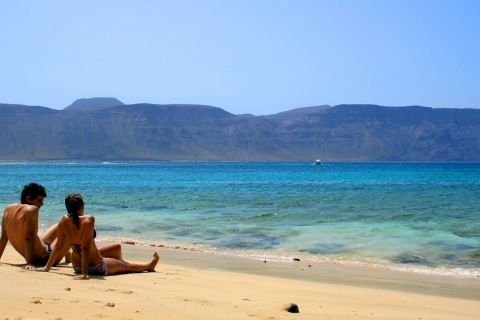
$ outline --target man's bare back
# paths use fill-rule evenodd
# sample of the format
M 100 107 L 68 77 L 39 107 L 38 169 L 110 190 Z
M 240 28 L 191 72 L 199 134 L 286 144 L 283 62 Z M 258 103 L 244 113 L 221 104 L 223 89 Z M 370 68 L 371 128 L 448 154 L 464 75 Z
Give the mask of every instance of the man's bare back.
M 2 220 L 2 231 L 0 241 L 0 259 L 9 240 L 11 245 L 24 257 L 28 265 L 45 265 L 51 253 L 50 245 L 55 241 L 57 234 L 58 224 L 53 225 L 42 235 L 38 237 L 38 230 L 39 212 L 46 196 L 46 190 L 43 186 L 33 183 L 26 186 L 22 194 L 21 203 L 16 203 L 8 205 L 5 210 Z
M 39 208 L 33 205 L 25 204 L 10 204 L 5 210 L 2 222 L 2 241 L 0 241 L 0 249 L 3 249 L 1 245 L 4 240 L 4 229 L 6 236 L 6 240 L 9 240 L 11 244 L 26 260 L 27 264 L 34 264 L 35 261 L 41 261 L 48 253 L 48 247 L 40 238 L 37 233 L 38 231 L 38 224 Z

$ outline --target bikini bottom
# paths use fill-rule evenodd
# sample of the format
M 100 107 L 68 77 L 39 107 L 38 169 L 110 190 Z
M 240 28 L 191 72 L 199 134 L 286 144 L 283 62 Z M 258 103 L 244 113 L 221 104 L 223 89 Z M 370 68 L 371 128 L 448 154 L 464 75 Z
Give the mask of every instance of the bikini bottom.
M 50 243 L 46 242 L 44 242 L 47 246 L 48 251 L 47 252 L 46 256 L 42 259 L 34 259 L 33 264 L 37 266 L 46 266 L 47 263 L 52 253 L 52 251 Z
M 99 275 L 103 275 L 108 276 L 108 270 L 107 265 L 104 259 L 102 259 L 99 263 L 88 267 L 88 274 Z M 74 266 L 73 268 L 75 273 L 77 274 L 81 274 L 82 272 L 82 267 L 80 266 Z M 97 270 L 101 267 L 102 267 L 101 272 L 98 272 L 101 270 Z

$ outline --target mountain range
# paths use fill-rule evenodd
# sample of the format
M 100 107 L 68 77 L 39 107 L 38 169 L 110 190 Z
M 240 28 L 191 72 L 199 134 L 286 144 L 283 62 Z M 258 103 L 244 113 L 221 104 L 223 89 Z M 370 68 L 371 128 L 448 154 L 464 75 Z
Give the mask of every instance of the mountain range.
M 0 160 L 96 160 L 101 161 L 132 160 L 239 161 L 313 161 L 318 158 L 323 161 L 422 162 L 480 162 L 480 109 L 440 109 L 418 106 L 392 107 L 352 104 L 299 108 L 271 115 L 257 116 L 247 114 L 236 115 L 214 106 L 183 104 L 125 104 L 114 98 L 78 99 L 62 111 L 46 107 L 9 104 L 0 104 Z

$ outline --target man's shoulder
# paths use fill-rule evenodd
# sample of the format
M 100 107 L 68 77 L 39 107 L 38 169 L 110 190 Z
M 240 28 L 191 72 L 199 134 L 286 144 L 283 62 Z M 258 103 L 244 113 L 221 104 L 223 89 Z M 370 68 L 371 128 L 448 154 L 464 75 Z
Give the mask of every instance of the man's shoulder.
M 5 215 L 11 215 L 18 211 L 23 205 L 19 203 L 13 203 L 6 206 L 4 212 Z
M 28 204 L 22 204 L 22 206 L 21 210 L 23 210 L 27 212 L 37 213 L 39 212 L 39 208 L 37 206 Z
M 39 208 L 33 205 L 16 203 L 15 203 L 8 205 L 5 210 L 4 213 L 5 216 L 17 216 L 17 215 L 26 213 L 31 214 L 38 214 L 39 212 Z
M 8 205 L 7 204 L 6 209 L 11 208 L 22 206 L 22 204 L 20 203 L 12 203 Z
M 39 209 L 35 206 L 27 204 L 14 203 L 7 206 L 4 212 L 2 220 L 8 223 L 12 223 L 16 225 L 22 224 L 28 221 L 35 223 L 39 222 L 38 221 L 39 213 Z

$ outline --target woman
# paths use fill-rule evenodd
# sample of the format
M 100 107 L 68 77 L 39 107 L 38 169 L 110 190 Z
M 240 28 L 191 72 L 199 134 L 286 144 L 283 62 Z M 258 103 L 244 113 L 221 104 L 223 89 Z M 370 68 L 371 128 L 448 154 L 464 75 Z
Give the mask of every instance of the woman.
M 42 271 L 49 271 L 57 257 L 64 255 L 70 248 L 74 249 L 71 257 L 73 267 L 76 274 L 82 274 L 74 277 L 74 280 L 89 279 L 89 275 L 109 275 L 138 272 L 153 272 L 160 258 L 157 252 L 154 253 L 152 260 L 148 263 L 130 263 L 123 260 L 121 254 L 121 248 L 117 245 L 112 245 L 99 250 L 96 245 L 95 240 L 96 234 L 94 226 L 95 222 L 95 217 L 88 215 L 84 215 L 84 203 L 81 194 L 71 194 L 64 200 L 69 215 L 63 216 L 59 223 L 57 243 L 47 264 L 44 268 L 29 268 L 29 270 Z

